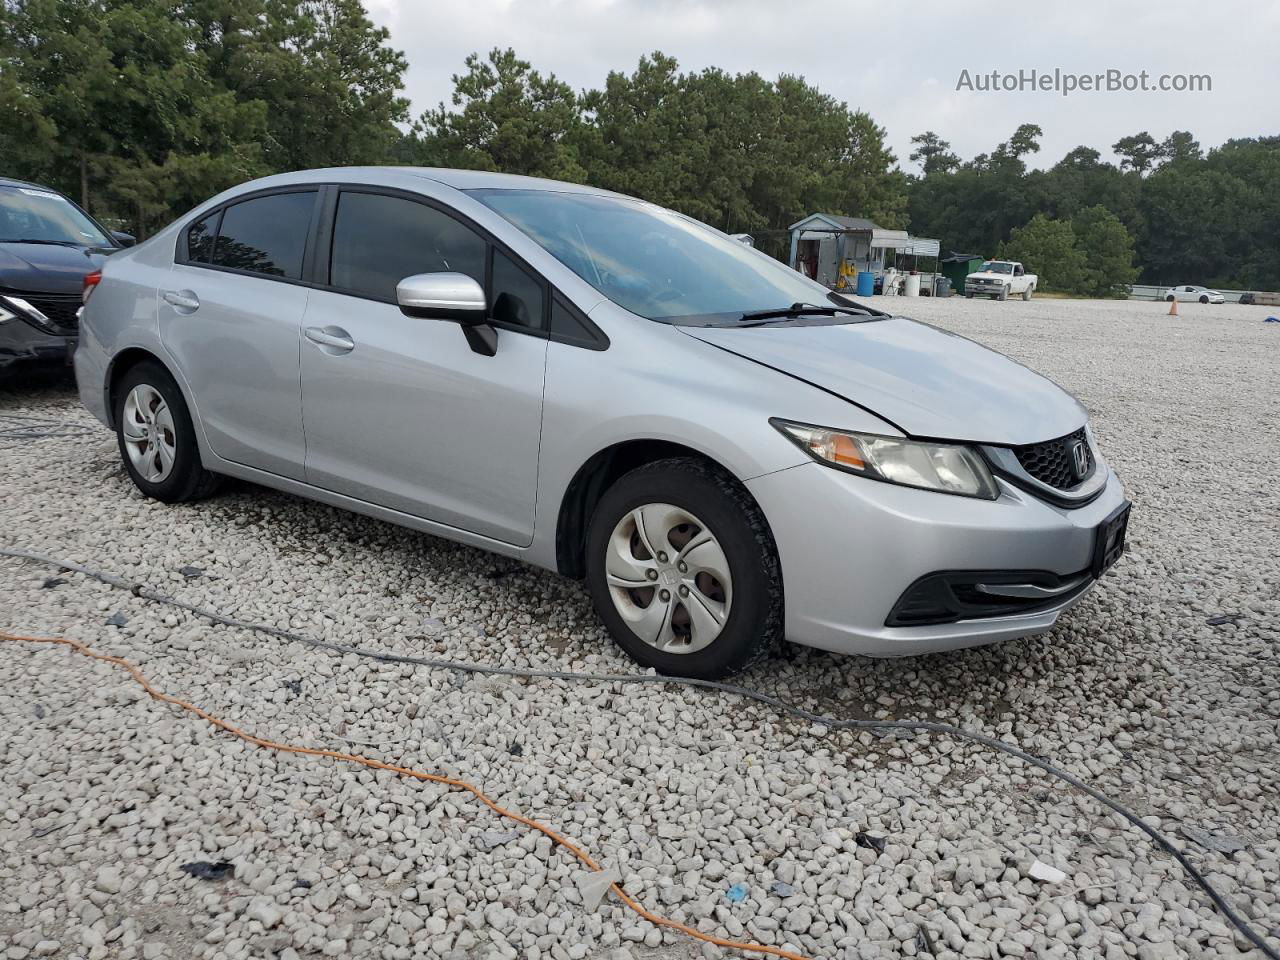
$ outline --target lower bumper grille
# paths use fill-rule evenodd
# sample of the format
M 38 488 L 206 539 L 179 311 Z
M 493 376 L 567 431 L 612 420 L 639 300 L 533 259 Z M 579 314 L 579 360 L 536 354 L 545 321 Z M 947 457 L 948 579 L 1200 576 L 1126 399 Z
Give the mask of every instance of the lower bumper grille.
M 1090 570 L 1062 577 L 1045 571 L 956 571 L 930 574 L 916 581 L 901 596 L 886 619 L 886 626 L 893 627 L 932 625 L 975 619 L 1028 614 L 1058 606 L 1076 597 L 1094 581 Z

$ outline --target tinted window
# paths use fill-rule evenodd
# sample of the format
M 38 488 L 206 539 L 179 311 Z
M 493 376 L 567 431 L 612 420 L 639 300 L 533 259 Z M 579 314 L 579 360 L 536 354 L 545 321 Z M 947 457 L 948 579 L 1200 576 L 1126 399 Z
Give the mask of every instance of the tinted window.
M 550 332 L 554 339 L 569 343 L 599 349 L 604 348 L 605 342 L 582 313 L 562 301 L 558 295 L 552 298 L 550 321 Z
M 218 214 L 217 212 L 194 224 L 189 228 L 187 238 L 187 259 L 192 262 L 208 262 L 211 254 L 216 230 Z
M 269 195 L 237 203 L 225 209 L 211 261 L 215 265 L 291 279 L 301 278 L 304 251 L 316 195 L 314 191 Z
M 330 284 L 344 291 L 394 302 L 397 283 L 409 275 L 432 272 L 461 272 L 484 284 L 486 243 L 479 235 L 453 218 L 427 205 L 393 196 L 343 191 L 339 199 L 332 243 Z
M 542 284 L 495 247 L 493 258 L 492 289 L 490 299 L 491 306 L 490 313 L 494 320 L 532 328 L 541 329 L 543 325 L 544 289 Z

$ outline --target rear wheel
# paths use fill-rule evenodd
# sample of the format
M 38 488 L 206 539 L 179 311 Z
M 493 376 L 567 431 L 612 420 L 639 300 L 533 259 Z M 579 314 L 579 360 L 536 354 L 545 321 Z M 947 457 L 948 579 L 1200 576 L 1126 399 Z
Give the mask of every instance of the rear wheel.
M 587 581 L 596 610 L 620 646 L 640 664 L 668 674 L 715 680 L 736 672 L 768 653 L 782 635 L 783 611 L 781 572 L 774 542 L 758 506 L 742 486 L 718 468 L 695 459 L 668 459 L 642 466 L 623 476 L 604 494 L 593 515 L 587 541 Z
M 1166 302 L 1171 302 L 1175 300 L 1175 297 L 1172 295 L 1167 295 L 1165 298 Z
M 126 371 L 116 391 L 115 420 L 119 447 L 125 468 L 135 485 L 147 496 L 168 503 L 182 502 L 207 497 L 217 486 L 221 478 L 202 467 L 188 410 L 177 383 L 159 363 L 145 361 Z
M 1029 285 L 1024 291 L 1022 297 L 1024 301 L 1031 301 L 1034 291 L 1034 287 Z

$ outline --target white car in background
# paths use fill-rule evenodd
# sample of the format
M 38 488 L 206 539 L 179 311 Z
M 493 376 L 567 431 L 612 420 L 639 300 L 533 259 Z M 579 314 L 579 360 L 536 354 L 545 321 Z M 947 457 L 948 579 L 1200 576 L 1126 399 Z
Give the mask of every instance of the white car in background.
M 1226 302 L 1225 297 L 1221 292 L 1194 285 L 1183 285 L 1170 288 L 1166 293 L 1164 299 L 1169 301 L 1192 302 L 1222 304 Z

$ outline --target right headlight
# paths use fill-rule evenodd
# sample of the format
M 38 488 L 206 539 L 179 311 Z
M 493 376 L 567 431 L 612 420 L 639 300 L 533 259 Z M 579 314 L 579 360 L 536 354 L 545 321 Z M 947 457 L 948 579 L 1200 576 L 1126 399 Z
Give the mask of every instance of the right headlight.
M 0 323 L 18 317 L 11 311 L 15 309 L 42 328 L 53 329 L 54 326 L 47 316 L 27 300 L 13 295 L 0 296 Z M 9 309 L 5 309 L 6 302 Z
M 877 480 L 922 489 L 992 500 L 998 497 L 999 491 L 992 474 L 980 454 L 966 445 L 925 442 L 838 430 L 790 422 L 774 418 L 770 423 L 816 460 L 839 469 Z

